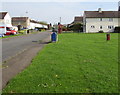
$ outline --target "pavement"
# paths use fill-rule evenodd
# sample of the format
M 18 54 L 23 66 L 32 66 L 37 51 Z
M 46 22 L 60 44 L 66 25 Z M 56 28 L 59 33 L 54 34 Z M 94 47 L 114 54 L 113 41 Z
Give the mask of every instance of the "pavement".
M 32 60 L 37 54 L 45 45 L 49 43 L 50 39 L 50 32 L 43 32 L 35 34 L 30 34 L 16 37 L 5 39 L 3 39 L 2 44 L 2 59 L 4 62 L 2 65 L 2 90 L 9 82 L 9 81 L 19 73 L 22 71 L 31 64 Z

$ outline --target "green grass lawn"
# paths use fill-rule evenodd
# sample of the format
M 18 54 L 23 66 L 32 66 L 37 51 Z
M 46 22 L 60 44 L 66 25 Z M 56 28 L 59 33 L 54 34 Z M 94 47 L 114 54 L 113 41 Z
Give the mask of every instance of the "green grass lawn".
M 17 34 L 15 35 L 5 35 L 4 37 L 0 37 L 0 39 L 8 38 L 13 37 L 25 35 L 26 34 Z
M 64 33 L 59 35 L 59 41 L 56 43 L 51 43 L 49 44 L 40 52 L 38 54 L 33 60 L 31 65 L 29 67 L 19 74 L 13 79 L 10 82 L 7 86 L 3 91 L 3 93 L 117 93 L 118 91 L 118 34 L 111 34 L 111 39 L 110 41 L 106 41 L 106 34 L 86 34 L 68 33 Z
M 8 38 L 18 36 L 24 35 L 22 34 L 17 34 L 15 35 L 8 35 L 1 38 L 3 39 L 4 38 Z

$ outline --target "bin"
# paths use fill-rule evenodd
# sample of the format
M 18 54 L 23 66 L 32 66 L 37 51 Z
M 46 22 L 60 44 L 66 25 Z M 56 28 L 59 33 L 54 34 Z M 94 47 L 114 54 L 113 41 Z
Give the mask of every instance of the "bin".
M 106 39 L 107 41 L 110 40 L 110 34 L 107 34 L 106 36 L 107 38 Z
M 52 42 L 56 42 L 57 40 L 57 33 L 53 32 L 51 35 L 51 40 Z

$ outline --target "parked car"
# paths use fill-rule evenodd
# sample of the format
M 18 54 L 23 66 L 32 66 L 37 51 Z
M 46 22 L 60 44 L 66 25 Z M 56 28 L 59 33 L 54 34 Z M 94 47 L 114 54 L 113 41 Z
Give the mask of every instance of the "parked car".
M 13 27 L 8 27 L 4 25 L 0 25 L 0 34 L 3 35 L 13 35 L 17 34 L 17 31 L 14 30 Z
M 15 31 L 18 31 L 18 27 L 16 26 L 12 26 Z
M 14 30 L 13 27 L 6 27 L 6 31 L 7 30 L 5 35 L 16 35 L 17 33 L 18 32 Z
M 0 34 L 1 38 L 5 33 L 6 35 L 6 31 L 4 26 L 2 25 L 0 25 Z

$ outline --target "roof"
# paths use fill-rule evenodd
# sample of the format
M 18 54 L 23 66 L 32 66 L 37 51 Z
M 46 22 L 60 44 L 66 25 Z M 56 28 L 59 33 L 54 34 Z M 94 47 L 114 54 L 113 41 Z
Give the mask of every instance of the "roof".
M 12 17 L 12 20 L 15 21 L 20 21 L 18 20 L 22 21 L 26 21 L 29 17 Z
M 31 20 L 30 18 L 30 22 L 35 23 L 40 23 L 34 20 Z
M 8 12 L 0 12 L 0 19 L 4 19 L 4 18 L 7 13 Z
M 79 23 L 83 22 L 83 17 L 82 16 L 79 16 L 75 17 L 73 22 L 71 23 Z
M 87 18 L 116 18 L 120 17 L 120 11 L 102 11 L 101 13 L 98 11 L 85 11 L 84 13 Z
M 83 21 L 83 17 L 76 17 L 75 16 L 74 21 Z

